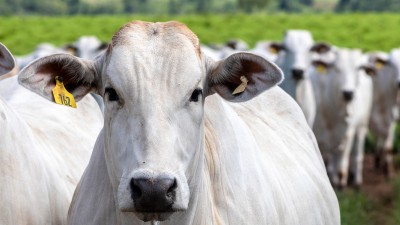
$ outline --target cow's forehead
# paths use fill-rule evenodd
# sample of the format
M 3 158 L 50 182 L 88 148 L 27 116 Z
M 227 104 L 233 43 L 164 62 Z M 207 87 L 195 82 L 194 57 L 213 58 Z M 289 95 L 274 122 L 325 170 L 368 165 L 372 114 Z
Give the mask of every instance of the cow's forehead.
M 284 40 L 284 45 L 285 43 L 286 48 L 294 50 L 309 50 L 313 43 L 313 39 L 311 33 L 307 31 L 299 30 L 290 30 L 286 32 Z
M 185 25 L 181 23 L 175 21 L 165 22 L 158 22 L 154 23 L 141 21 L 132 21 L 121 28 L 115 33 L 112 39 L 111 44 L 112 47 L 129 43 L 133 41 L 147 40 L 156 37 L 161 38 L 168 44 L 179 43 L 182 39 L 186 39 L 190 41 L 192 45 L 199 57 L 201 56 L 199 41 L 196 35 Z
M 106 78 L 115 86 L 121 88 L 126 93 L 132 93 L 134 95 L 139 95 L 131 89 L 138 91 L 148 91 L 155 88 L 166 93 L 174 94 L 193 89 L 199 83 L 202 78 L 203 70 L 198 39 L 186 26 L 178 22 L 156 23 L 151 23 L 139 21 L 135 21 L 128 24 L 121 28 L 114 36 L 107 52 L 106 69 Z

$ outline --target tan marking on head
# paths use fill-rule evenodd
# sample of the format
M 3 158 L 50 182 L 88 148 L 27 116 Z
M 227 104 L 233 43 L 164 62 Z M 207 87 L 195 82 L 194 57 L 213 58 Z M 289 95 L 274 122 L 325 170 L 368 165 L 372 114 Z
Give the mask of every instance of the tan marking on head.
M 199 58 L 201 58 L 201 53 L 199 41 L 196 35 L 184 24 L 176 21 L 163 22 L 151 23 L 153 22 L 136 21 L 132 21 L 122 27 L 116 32 L 112 38 L 111 43 L 107 51 L 107 56 L 111 51 L 111 49 L 117 45 L 123 44 L 129 40 L 130 36 L 126 33 L 133 31 L 140 33 L 146 37 L 149 38 L 156 36 L 163 36 L 167 37 L 183 35 L 191 41 Z

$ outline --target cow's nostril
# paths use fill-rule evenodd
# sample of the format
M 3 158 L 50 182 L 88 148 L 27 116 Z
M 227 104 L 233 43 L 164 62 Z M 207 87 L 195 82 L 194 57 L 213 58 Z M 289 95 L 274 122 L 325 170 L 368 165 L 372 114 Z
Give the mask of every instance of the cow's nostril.
M 135 199 L 133 200 L 140 198 L 142 194 L 142 192 L 140 188 L 137 184 L 134 183 L 138 182 L 134 179 L 131 179 L 130 185 L 132 192 L 132 199 Z
M 166 193 L 167 197 L 171 198 L 172 197 L 173 197 L 174 194 L 176 189 L 177 189 L 177 182 L 175 178 L 173 183 L 167 191 L 167 195 Z

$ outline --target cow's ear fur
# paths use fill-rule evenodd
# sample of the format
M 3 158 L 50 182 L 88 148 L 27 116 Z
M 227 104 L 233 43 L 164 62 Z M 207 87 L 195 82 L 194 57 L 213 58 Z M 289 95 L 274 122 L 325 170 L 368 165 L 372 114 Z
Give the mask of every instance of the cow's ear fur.
M 310 49 L 311 52 L 313 52 L 321 54 L 325 53 L 331 50 L 331 48 L 332 48 L 330 44 L 323 42 L 317 42 L 319 43 L 315 43 Z
M 216 62 L 208 62 L 207 68 L 208 90 L 208 95 L 217 92 L 220 96 L 229 101 L 236 102 L 241 102 L 249 100 L 266 90 L 282 82 L 283 78 L 283 74 L 279 67 L 263 58 L 254 54 L 246 53 L 236 53 L 223 60 Z M 244 91 L 236 94 L 232 94 L 243 82 L 243 75 L 247 80 Z
M 69 54 L 57 54 L 41 58 L 33 62 L 20 71 L 18 79 L 20 84 L 26 88 L 42 96 L 51 101 L 55 101 L 51 90 L 56 86 L 55 76 L 61 76 L 65 87 L 69 92 L 73 94 L 76 101 L 78 101 L 84 97 L 88 92 L 96 92 L 98 87 L 98 78 L 96 66 L 96 62 L 88 60 L 84 60 Z
M 15 63 L 14 59 L 12 55 L 6 47 L 1 43 L 0 44 L 0 76 L 9 72 L 15 67 Z

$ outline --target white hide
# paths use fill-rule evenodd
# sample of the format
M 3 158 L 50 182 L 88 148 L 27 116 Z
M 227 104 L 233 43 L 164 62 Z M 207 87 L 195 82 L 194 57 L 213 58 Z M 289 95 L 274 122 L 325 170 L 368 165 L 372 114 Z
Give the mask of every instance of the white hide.
M 392 155 L 396 120 L 398 116 L 396 103 L 398 88 L 397 79 L 398 79 L 395 67 L 389 62 L 388 54 L 381 52 L 376 52 L 372 53 L 369 53 L 369 63 L 374 67 L 375 71 L 374 75 L 372 75 L 373 87 L 373 103 L 370 122 L 370 130 L 376 136 L 377 144 L 375 151 L 377 159 L 376 166 L 380 166 L 378 160 L 382 159 L 384 163 L 384 168 L 386 172 L 391 173 L 393 172 L 393 162 Z
M 78 103 L 78 108 L 74 109 L 52 103 L 20 86 L 17 81 L 17 77 L 15 76 L 0 82 L 0 200 L 0 224 L 59 225 L 66 224 L 67 214 L 74 190 L 88 162 L 96 137 L 102 126 L 102 116 L 94 99 L 88 96 Z
M 215 62 L 200 53 L 197 37 L 184 25 L 176 22 L 154 23 L 136 21 L 127 24 L 114 35 L 110 50 L 101 58 L 94 62 L 80 60 L 66 55 L 60 55 L 48 60 L 62 62 L 59 68 L 46 74 L 41 72 L 47 66 L 44 60 L 32 65 L 19 79 L 22 84 L 48 98 L 48 93 L 40 91 L 40 86 L 52 85 L 44 83 L 38 84 L 30 82 L 37 80 L 37 76 L 52 76 L 59 70 L 64 70 L 64 75 L 75 76 L 61 65 L 65 63 L 81 68 L 76 72 L 84 85 L 88 82 L 98 84 L 92 89 L 88 86 L 79 86 L 72 92 L 76 95 L 94 90 L 105 96 L 105 118 L 104 127 L 98 138 L 89 164 L 79 184 L 69 211 L 69 224 L 80 225 L 110 225 L 151 224 L 168 225 L 251 224 L 280 224 L 291 225 L 303 223 L 313 225 L 340 224 L 339 208 L 336 196 L 329 182 L 315 138 L 300 109 L 290 97 L 275 85 L 282 81 L 282 73 L 277 66 L 257 56 L 245 53 L 235 54 L 220 62 Z M 156 181 L 156 174 L 172 174 L 177 182 L 176 198 L 171 207 L 172 211 L 153 212 L 137 210 L 137 203 L 133 199 L 129 184 L 138 172 Z M 246 76 L 249 81 L 243 93 L 232 95 L 233 88 L 240 84 L 240 76 Z M 193 96 L 197 90 L 203 90 L 202 94 Z
M 82 36 L 72 45 L 76 48 L 76 52 L 75 55 L 83 59 L 93 59 L 101 53 L 104 52 L 106 46 L 103 46 L 103 44 L 97 37 L 93 36 Z
M 285 80 L 280 86 L 291 96 L 296 100 L 305 115 L 308 124 L 312 127 L 314 122 L 316 111 L 316 107 L 312 85 L 309 77 L 311 56 L 310 55 L 310 50 L 314 42 L 311 34 L 309 31 L 299 30 L 288 30 L 286 33 L 282 44 L 286 52 L 282 55 L 283 59 L 278 59 L 279 61 L 278 65 L 281 67 L 285 75 Z M 303 78 L 299 80 L 294 79 L 292 75 L 292 70 L 303 70 L 304 73 Z
M 310 76 L 313 83 L 314 91 L 316 96 L 317 112 L 315 123 L 313 129 L 323 156 L 327 163 L 328 173 L 334 185 L 340 187 L 346 186 L 347 182 L 350 159 L 352 166 L 349 171 L 355 176 L 355 185 L 361 185 L 362 181 L 362 170 L 364 142 L 368 129 L 368 124 L 372 103 L 372 79 L 359 67 L 365 62 L 362 62 L 364 57 L 360 50 L 338 49 L 331 49 L 336 53 L 336 58 L 332 64 L 328 63 L 326 72 L 320 72 L 314 69 Z M 344 91 L 348 91 L 353 92 L 353 99 L 349 101 L 345 101 L 343 94 Z M 323 57 L 320 61 L 324 62 Z

